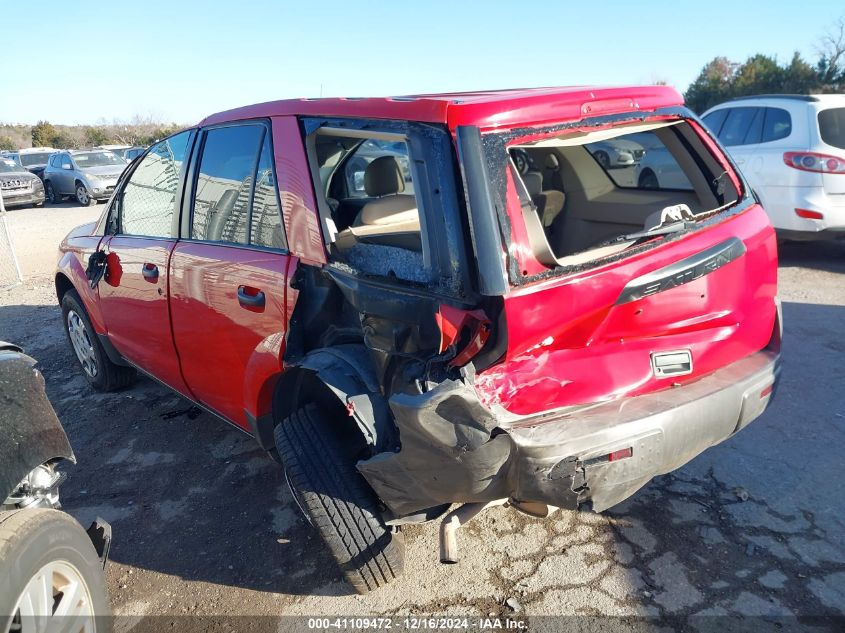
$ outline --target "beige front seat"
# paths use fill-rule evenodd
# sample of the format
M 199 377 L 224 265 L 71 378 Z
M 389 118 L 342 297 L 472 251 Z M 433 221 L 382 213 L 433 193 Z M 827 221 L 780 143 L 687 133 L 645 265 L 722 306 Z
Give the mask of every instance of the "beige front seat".
M 420 222 L 415 196 L 401 193 L 405 190 L 405 181 L 398 163 L 393 156 L 382 156 L 373 160 L 367 167 L 364 174 L 364 187 L 367 195 L 375 199 L 367 203 L 361 210 L 352 225 L 338 234 L 335 244 L 342 249 L 347 249 L 359 242 L 373 243 L 415 250 L 420 250 Z

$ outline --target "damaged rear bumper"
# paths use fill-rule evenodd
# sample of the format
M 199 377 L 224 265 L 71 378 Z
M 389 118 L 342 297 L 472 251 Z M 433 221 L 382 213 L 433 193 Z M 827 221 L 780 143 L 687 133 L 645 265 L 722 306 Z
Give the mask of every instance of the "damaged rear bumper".
M 749 424 L 768 407 L 779 372 L 779 354 L 765 349 L 690 384 L 632 398 L 625 398 L 559 414 L 503 421 L 478 402 L 473 390 L 462 381 L 450 381 L 422 395 L 395 395 L 389 400 L 401 441 L 401 451 L 379 454 L 357 466 L 390 510 L 402 517 L 443 503 L 489 501 L 506 498 L 574 509 L 587 503 L 599 512 L 624 500 L 655 476 L 675 470 L 711 446 L 720 443 Z M 609 454 L 631 448 L 629 458 L 608 460 Z

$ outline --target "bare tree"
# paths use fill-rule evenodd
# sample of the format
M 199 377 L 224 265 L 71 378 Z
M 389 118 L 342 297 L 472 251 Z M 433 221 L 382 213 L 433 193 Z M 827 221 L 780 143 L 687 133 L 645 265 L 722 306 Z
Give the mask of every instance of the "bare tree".
M 823 84 L 831 84 L 835 82 L 841 73 L 840 66 L 845 60 L 845 16 L 840 16 L 821 37 L 815 48 L 820 57 L 819 66 L 819 77 Z

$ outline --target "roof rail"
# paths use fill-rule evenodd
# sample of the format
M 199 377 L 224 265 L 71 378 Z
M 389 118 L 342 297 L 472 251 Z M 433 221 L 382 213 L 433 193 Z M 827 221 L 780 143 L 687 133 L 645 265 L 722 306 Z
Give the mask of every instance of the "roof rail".
M 752 95 L 736 97 L 728 101 L 750 100 L 755 99 L 782 99 L 795 100 L 807 102 L 815 102 L 819 101 L 819 98 L 813 95 L 785 94 L 762 94 L 758 95 Z

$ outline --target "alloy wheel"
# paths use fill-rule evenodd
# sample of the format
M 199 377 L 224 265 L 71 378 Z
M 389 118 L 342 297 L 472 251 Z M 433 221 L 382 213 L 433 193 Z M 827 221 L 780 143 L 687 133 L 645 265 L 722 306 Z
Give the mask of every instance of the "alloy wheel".
M 86 188 L 82 185 L 78 185 L 76 191 L 76 196 L 77 200 L 81 205 L 86 206 L 90 201 L 90 196 Z
M 91 595 L 84 578 L 74 566 L 64 561 L 51 561 L 46 564 L 30 579 L 17 602 L 14 613 L 23 631 L 30 631 L 34 633 L 46 633 L 50 631 L 60 631 L 64 633 L 95 633 L 96 626 Z
M 67 315 L 67 328 L 71 342 L 78 359 L 84 370 L 91 378 L 97 377 L 98 372 L 97 361 L 92 342 L 82 319 L 74 310 L 70 310 Z

